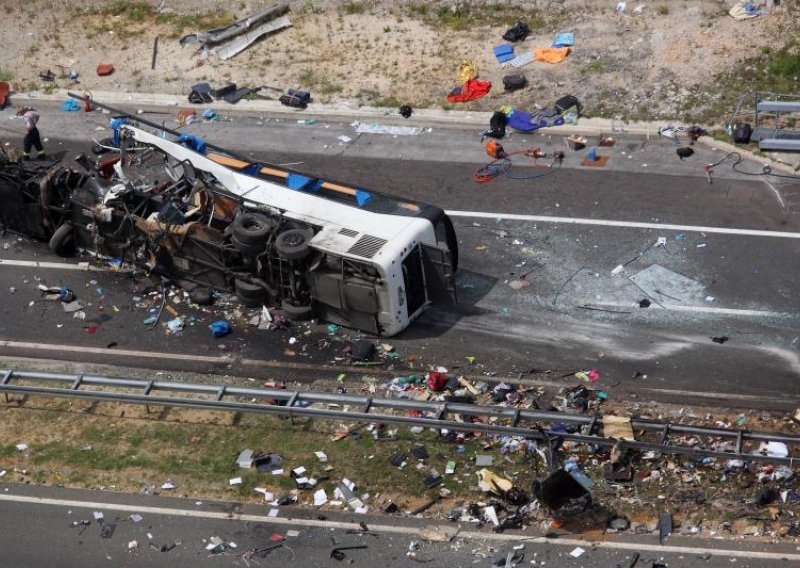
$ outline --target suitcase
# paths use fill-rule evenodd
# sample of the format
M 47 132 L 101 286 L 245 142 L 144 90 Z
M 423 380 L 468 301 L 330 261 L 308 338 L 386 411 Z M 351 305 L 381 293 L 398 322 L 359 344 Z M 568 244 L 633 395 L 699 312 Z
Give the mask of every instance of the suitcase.
M 734 128 L 733 134 L 732 136 L 734 143 L 740 143 L 745 144 L 749 143 L 752 133 L 752 129 L 750 123 L 737 123 Z
M 559 114 L 563 113 L 569 109 L 574 107 L 577 111 L 579 116 L 582 112 L 582 105 L 576 97 L 572 95 L 567 95 L 562 97 L 555 102 L 554 107 Z

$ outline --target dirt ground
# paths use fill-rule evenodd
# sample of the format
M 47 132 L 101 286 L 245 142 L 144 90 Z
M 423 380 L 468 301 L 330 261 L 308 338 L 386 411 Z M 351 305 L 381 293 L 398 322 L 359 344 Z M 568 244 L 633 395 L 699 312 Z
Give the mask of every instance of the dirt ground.
M 293 27 L 273 34 L 227 62 L 212 54 L 205 61 L 195 49 L 179 47 L 179 36 L 227 23 L 275 3 L 263 0 L 228 2 L 201 0 L 99 0 L 77 3 L 54 0 L 14 1 L 4 3 L 1 36 L 14 39 L 0 53 L 0 80 L 10 80 L 15 91 L 48 90 L 70 86 L 65 73 L 74 69 L 80 73 L 82 90 L 187 94 L 191 85 L 204 80 L 216 87 L 231 81 L 249 87 L 267 85 L 308 89 L 318 102 L 395 107 L 403 103 L 418 107 L 490 110 L 505 104 L 528 110 L 548 106 L 564 94 L 575 94 L 585 105 L 587 114 L 633 119 L 686 118 L 721 118 L 736 87 L 718 82 L 721 76 L 740 69 L 756 72 L 747 61 L 790 44 L 797 32 L 797 11 L 793 0 L 784 0 L 768 15 L 737 22 L 726 13 L 735 0 L 629 1 L 624 13 L 615 13 L 616 0 L 541 0 L 522 2 L 387 1 L 382 0 L 343 2 L 308 0 L 291 2 Z M 557 31 L 575 31 L 575 44 L 569 57 L 558 65 L 534 62 L 522 68 L 531 86 L 511 94 L 503 93 L 502 76 L 510 72 L 495 61 L 491 47 L 503 43 L 502 35 L 519 17 L 534 30 L 532 37 L 517 46 L 516 52 L 550 46 Z M 470 103 L 453 105 L 444 98 L 457 83 L 457 65 L 467 60 L 477 64 L 480 78 L 494 83 L 489 95 Z M 94 71 L 100 62 L 114 63 L 116 71 L 111 77 L 98 77 Z M 50 68 L 59 78 L 53 83 L 43 83 L 37 75 Z M 154 37 L 160 36 L 156 70 L 150 70 Z M 745 82 L 739 85 L 743 95 L 753 84 Z M 633 12 L 642 3 L 642 13 Z M 263 91 L 274 98 L 277 92 Z

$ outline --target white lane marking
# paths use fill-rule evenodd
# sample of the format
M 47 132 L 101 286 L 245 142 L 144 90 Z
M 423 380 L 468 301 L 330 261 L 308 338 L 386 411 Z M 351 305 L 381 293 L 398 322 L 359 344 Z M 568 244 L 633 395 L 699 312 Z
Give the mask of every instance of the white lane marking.
M 90 271 L 92 270 L 99 271 L 105 270 L 105 268 L 92 266 L 87 262 L 73 263 L 51 262 L 7 259 L 0 259 L 0 266 L 9 266 L 28 267 L 52 269 Z
M 96 510 L 105 510 L 178 517 L 255 522 L 267 524 L 343 529 L 358 529 L 360 525 L 353 523 L 309 519 L 277 518 L 255 515 L 185 509 L 131 505 L 115 503 L 95 502 L 2 494 L 0 501 Z M 800 554 L 743 550 L 709 548 L 705 546 L 676 546 L 628 542 L 594 541 L 565 538 L 550 539 L 543 537 L 533 537 L 522 534 L 495 533 L 466 530 L 459 532 L 457 538 L 520 542 L 570 547 L 591 545 L 598 549 L 642 551 L 660 553 L 691 554 L 706 553 L 712 556 L 771 560 L 800 561 Z M 371 532 L 419 536 L 420 529 L 412 527 L 392 525 L 379 525 L 370 523 L 369 527 Z
M 713 314 L 764 317 L 782 317 L 794 315 L 790 312 L 765 311 L 744 309 L 723 308 L 700 306 L 679 305 L 671 304 L 662 303 L 658 304 L 652 304 L 648 309 L 655 310 L 662 310 Z M 638 304 L 621 302 L 606 302 L 585 304 L 583 305 L 588 308 L 601 307 L 627 308 L 639 310 Z
M 471 211 L 446 211 L 452 217 L 494 219 L 511 220 L 580 225 L 651 229 L 667 231 L 698 232 L 716 234 L 721 234 L 796 239 L 800 239 L 800 233 L 763 230 L 745 229 L 669 224 L 651 223 L 597 219 L 562 217 L 517 214 L 505 213 L 495 213 Z
M 4 340 L 0 340 L 0 347 L 19 348 L 37 350 L 95 354 L 111 355 L 116 357 L 124 356 L 170 360 L 195 361 L 217 363 L 228 362 L 232 362 L 232 358 L 223 356 L 205 356 L 197 354 L 164 353 L 140 351 L 133 350 L 100 348 L 58 344 L 48 344 L 28 342 L 20 342 Z

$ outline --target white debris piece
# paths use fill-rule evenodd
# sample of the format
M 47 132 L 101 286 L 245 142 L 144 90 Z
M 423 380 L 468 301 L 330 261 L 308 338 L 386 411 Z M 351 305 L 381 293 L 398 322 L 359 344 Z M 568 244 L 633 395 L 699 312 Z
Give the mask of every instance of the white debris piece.
M 321 506 L 328 502 L 328 498 L 326 493 L 324 489 L 320 489 L 314 493 L 314 506 Z
M 570 556 L 577 558 L 584 554 L 586 550 L 580 547 L 577 547 L 570 552 Z

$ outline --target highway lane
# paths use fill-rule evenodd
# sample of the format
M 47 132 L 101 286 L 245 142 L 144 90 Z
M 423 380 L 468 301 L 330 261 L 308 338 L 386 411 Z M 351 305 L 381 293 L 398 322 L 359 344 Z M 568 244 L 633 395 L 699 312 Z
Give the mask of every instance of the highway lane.
M 731 234 L 706 234 L 702 232 L 461 217 L 455 218 L 462 254 L 458 284 L 461 304 L 454 312 L 426 314 L 409 332 L 391 340 L 401 353 L 418 356 L 419 362 L 463 367 L 465 356 L 477 356 L 486 371 L 526 373 L 532 369 L 600 368 L 619 389 L 711 392 L 776 397 L 796 394 L 798 326 L 795 277 L 791 266 L 800 246 L 798 239 L 736 234 L 737 228 L 791 232 L 799 230 L 791 196 L 799 187 L 793 180 L 750 178 L 720 166 L 711 186 L 702 173 L 702 163 L 720 158 L 717 152 L 699 147 L 693 163 L 678 160 L 669 140 L 622 139 L 606 153 L 615 153 L 616 165 L 605 170 L 581 169 L 570 155 L 563 169 L 548 177 L 524 182 L 501 179 L 480 186 L 469 179 L 474 166 L 485 160 L 470 133 L 450 132 L 448 145 L 441 131 L 417 137 L 358 137 L 352 145 L 336 146 L 336 134 L 349 131 L 348 125 L 306 126 L 285 122 L 275 125 L 282 138 L 238 136 L 244 151 L 252 150 L 261 139 L 268 150 L 257 155 L 275 162 L 300 162 L 298 168 L 464 211 L 681 224 L 731 228 Z M 333 343 L 318 348 L 325 329 L 314 331 L 303 350 L 289 349 L 288 335 L 239 330 L 223 342 L 211 341 L 201 321 L 176 338 L 142 328 L 145 313 L 131 305 L 132 282 L 121 275 L 72 273 L 5 266 L 0 274 L 1 289 L 17 286 L 18 294 L 2 296 L 0 334 L 3 339 L 99 347 L 115 342 L 119 348 L 187 353 L 201 346 L 209 355 L 225 357 L 224 365 L 234 370 L 241 359 L 331 362 L 339 355 Z M 55 306 L 28 306 L 36 291 L 18 283 L 38 277 L 70 284 L 92 296 L 102 286 L 108 303 L 120 308 L 90 336 L 81 322 L 67 321 Z M 222 144 L 242 130 L 265 129 L 239 123 L 197 126 L 211 140 Z M 43 246 L 26 242 L 7 247 L 2 256 L 11 259 L 51 258 Z M 644 289 L 629 278 L 655 268 L 664 269 Z M 557 137 L 539 136 L 524 140 L 554 149 L 561 141 Z M 530 287 L 515 291 L 508 285 L 526 272 Z M 23 349 L 1 348 L 0 354 L 29 354 Z M 436 147 L 453 160 L 433 159 Z M 723 335 L 731 339 L 723 346 L 710 340 Z M 626 266 L 624 274 L 611 274 L 621 263 Z M 73 153 L 74 143 L 64 140 L 62 146 Z M 650 308 L 639 308 L 642 299 L 651 300 Z M 654 246 L 660 236 L 666 238 L 666 246 Z M 379 152 L 399 159 L 377 159 Z M 682 294 L 670 297 L 676 285 Z M 306 153 L 287 152 L 294 147 Z
M 780 566 L 800 560 L 791 543 L 773 543 L 717 541 L 674 535 L 659 546 L 656 535 L 604 537 L 595 542 L 575 538 L 568 534 L 554 539 L 543 539 L 536 527 L 497 534 L 460 524 L 460 534 L 450 543 L 423 542 L 418 533 L 421 528 L 442 523 L 455 528 L 448 521 L 346 514 L 325 510 L 325 520 L 320 520 L 318 512 L 283 506 L 276 519 L 265 516 L 271 507 L 151 496 L 122 495 L 109 492 L 69 490 L 4 484 L 0 499 L 0 516 L 4 521 L 0 537 L 4 567 L 54 566 L 91 568 L 97 566 L 157 566 L 167 568 L 189 566 L 267 566 L 285 563 L 304 568 L 339 565 L 400 567 L 418 565 L 418 560 L 431 567 L 489 566 L 492 558 L 503 558 L 520 546 L 526 557 L 520 565 L 568 568 L 607 568 L 611 566 L 629 566 L 635 554 L 640 555 L 638 565 L 649 566 L 658 561 L 670 567 L 747 568 Z M 245 552 L 270 546 L 274 534 L 286 537 L 285 546 L 262 558 L 244 559 Z M 222 554 L 210 554 L 206 548 L 211 537 L 235 544 Z M 346 551 L 343 563 L 330 558 L 333 547 L 366 545 L 367 549 Z M 101 538 L 101 523 L 94 520 L 94 512 L 102 513 L 104 523 L 115 526 L 110 538 Z M 351 534 L 363 520 L 373 534 Z M 406 555 L 412 542 L 417 543 L 414 560 Z M 577 547 L 584 550 L 579 556 L 571 556 Z M 71 524 L 86 520 L 90 521 L 89 526 Z M 174 545 L 169 551 L 161 552 L 160 547 Z M 297 531 L 297 536 L 286 536 L 289 530 Z M 138 515 L 142 518 L 136 523 L 130 516 Z

